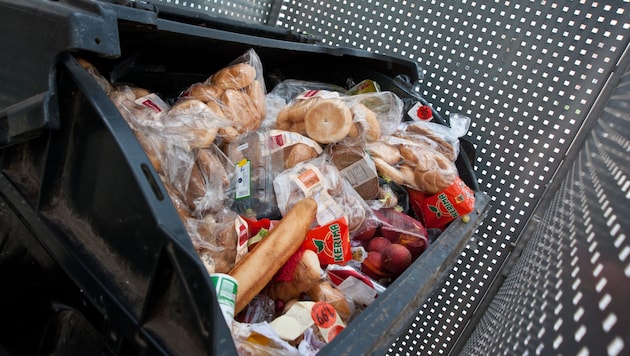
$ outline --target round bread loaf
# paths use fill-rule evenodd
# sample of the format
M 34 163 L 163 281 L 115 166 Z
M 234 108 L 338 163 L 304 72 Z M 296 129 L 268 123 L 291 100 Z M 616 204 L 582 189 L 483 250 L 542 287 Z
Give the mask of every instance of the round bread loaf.
M 308 111 L 304 119 L 306 134 L 312 139 L 323 144 L 328 144 L 340 141 L 347 136 L 352 126 L 352 115 L 350 111 L 344 103 L 337 99 L 323 99 L 312 106 Z

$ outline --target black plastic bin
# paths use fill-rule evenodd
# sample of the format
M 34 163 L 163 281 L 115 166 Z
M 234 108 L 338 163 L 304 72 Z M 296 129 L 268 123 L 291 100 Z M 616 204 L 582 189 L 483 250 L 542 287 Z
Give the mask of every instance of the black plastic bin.
M 404 98 L 422 99 L 413 88 L 421 73 L 415 62 L 343 48 L 334 48 L 281 38 L 283 33 L 249 30 L 243 33 L 218 29 L 198 18 L 194 25 L 157 17 L 156 12 L 113 4 L 78 1 L 57 2 L 39 1 L 18 4 L 0 0 L 1 46 L 10 55 L 0 59 L 0 147 L 0 283 L 3 289 L 0 304 L 6 312 L 0 320 L 0 350 L 12 354 L 58 353 L 165 354 L 232 354 L 236 351 L 218 306 L 210 279 L 161 181 L 127 123 L 91 75 L 80 66 L 76 57 L 86 58 L 111 80 L 131 83 L 173 98 L 186 86 L 202 80 L 252 47 L 262 60 L 268 90 L 284 78 L 327 82 L 343 86 L 368 78 Z M 430 248 L 336 339 L 322 350 L 322 354 L 355 354 L 382 353 L 400 333 L 454 261 L 481 222 L 490 199 L 482 192 L 476 191 L 476 209 L 469 222 L 455 221 Z M 462 150 L 457 164 L 464 182 L 477 188 L 471 159 Z

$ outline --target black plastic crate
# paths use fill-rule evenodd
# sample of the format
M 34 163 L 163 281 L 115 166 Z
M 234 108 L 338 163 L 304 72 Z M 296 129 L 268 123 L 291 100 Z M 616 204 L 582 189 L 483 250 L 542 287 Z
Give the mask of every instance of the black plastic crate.
M 343 86 L 367 78 L 378 81 L 382 89 L 392 91 L 404 98 L 423 100 L 413 88 L 421 73 L 415 62 L 344 48 L 323 46 L 253 35 L 160 19 L 154 12 L 115 5 L 81 2 L 62 3 L 42 1 L 33 7 L 0 2 L 2 23 L 7 24 L 0 44 L 16 54 L 5 63 L 14 63 L 34 50 L 15 41 L 33 40 L 22 32 L 36 18 L 58 26 L 49 36 L 57 40 L 41 50 L 45 55 L 22 66 L 34 69 L 32 83 L 20 96 L 10 96 L 9 85 L 25 78 L 2 72 L 2 78 L 14 78 L 0 92 L 6 99 L 0 108 L 0 174 L 1 217 L 11 222 L 1 237 L 2 266 L 20 266 L 6 263 L 20 250 L 32 254 L 30 263 L 43 266 L 39 278 L 46 279 L 49 272 L 60 276 L 66 296 L 40 290 L 43 305 L 64 305 L 64 309 L 47 308 L 50 325 L 65 325 L 57 310 L 70 310 L 93 329 L 84 338 L 93 338 L 96 349 L 105 348 L 108 353 L 235 354 L 232 339 L 218 307 L 212 284 L 165 189 L 134 134 L 94 78 L 77 63 L 76 57 L 86 58 L 111 79 L 144 87 L 167 97 L 173 97 L 190 84 L 202 80 L 252 47 L 262 60 L 268 90 L 285 78 L 327 82 Z M 469 223 L 455 221 L 432 246 L 335 340 L 321 351 L 325 354 L 383 352 L 400 333 L 454 261 L 482 220 L 490 198 L 477 191 L 476 208 Z M 31 336 L 49 348 L 60 347 L 61 334 L 71 340 L 69 328 L 59 328 L 59 334 L 42 331 Z M 468 185 L 477 189 L 470 158 L 463 149 L 458 160 L 459 173 Z M 25 287 L 3 274 L 3 286 L 19 289 Z M 0 345 L 13 338 L 7 319 Z M 64 30 L 77 35 L 66 43 L 62 37 Z M 19 297 L 4 301 L 19 308 Z M 17 39 L 10 37 L 14 33 L 22 34 Z

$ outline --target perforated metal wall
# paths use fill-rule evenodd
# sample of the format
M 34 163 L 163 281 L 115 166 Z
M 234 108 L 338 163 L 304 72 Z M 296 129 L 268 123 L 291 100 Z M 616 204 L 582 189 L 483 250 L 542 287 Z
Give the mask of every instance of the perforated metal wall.
M 498 292 L 466 345 L 463 353 L 490 355 L 508 351 L 518 354 L 533 353 L 579 355 L 613 355 L 628 354 L 630 349 L 630 310 L 626 305 L 630 290 L 630 242 L 627 238 L 630 227 L 627 217 L 630 212 L 630 168 L 628 161 L 630 154 L 630 73 L 626 73 L 625 79 L 614 94 L 563 181 L 522 255 Z
M 392 344 L 390 354 L 444 354 L 453 350 L 471 320 L 483 312 L 478 308 L 496 279 L 503 265 L 558 173 L 562 176 L 566 170 L 563 164 L 572 144 L 582 144 L 575 139 L 585 136 L 581 131 L 597 99 L 627 48 L 630 32 L 628 1 L 610 1 L 606 3 L 587 1 L 462 1 L 455 4 L 435 1 L 284 1 L 278 25 L 295 31 L 319 34 L 326 44 L 356 47 L 371 51 L 404 56 L 418 61 L 426 71 L 420 92 L 444 115 L 456 112 L 467 114 L 474 120 L 469 133 L 478 150 L 477 171 L 480 187 L 492 197 L 492 211 L 443 283 L 420 311 L 407 332 Z M 568 298 L 587 283 L 576 286 L 564 279 L 572 273 L 559 267 L 560 275 L 536 268 L 521 278 L 538 280 L 541 298 Z M 531 339 L 520 339 L 529 326 L 518 322 L 530 317 L 524 308 L 501 313 L 526 313 L 505 335 L 497 349 L 509 353 L 509 340 L 518 339 L 529 347 Z M 536 316 L 545 318 L 547 335 L 558 335 L 550 304 L 538 305 Z M 596 301 L 585 300 L 563 304 L 563 314 L 572 315 L 581 309 L 598 308 Z M 523 255 L 522 260 L 551 258 L 562 253 L 564 246 L 550 245 L 544 254 Z M 616 254 L 614 250 L 589 250 L 589 246 L 580 246 L 585 259 L 605 253 Z M 583 266 L 585 273 L 601 273 L 609 264 Z M 564 322 L 564 326 L 580 336 L 581 324 Z M 564 345 L 577 345 L 582 339 L 568 340 L 565 336 Z M 505 287 L 503 294 L 518 293 L 521 289 Z M 594 224 L 590 231 L 605 235 Z M 627 352 L 630 345 L 621 345 L 621 350 Z M 541 231 L 545 235 L 556 231 Z
M 238 0 L 234 1 L 220 0 L 149 0 L 152 2 L 174 7 L 198 11 L 213 15 L 239 20 L 245 22 L 266 24 L 270 17 L 275 0 Z

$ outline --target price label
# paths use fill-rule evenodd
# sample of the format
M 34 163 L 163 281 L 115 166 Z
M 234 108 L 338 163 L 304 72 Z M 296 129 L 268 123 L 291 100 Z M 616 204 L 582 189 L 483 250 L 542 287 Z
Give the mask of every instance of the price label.
M 311 310 L 311 316 L 313 320 L 318 327 L 327 329 L 331 327 L 336 324 L 337 320 L 337 314 L 335 309 L 329 303 L 325 302 L 316 302 L 313 306 Z

